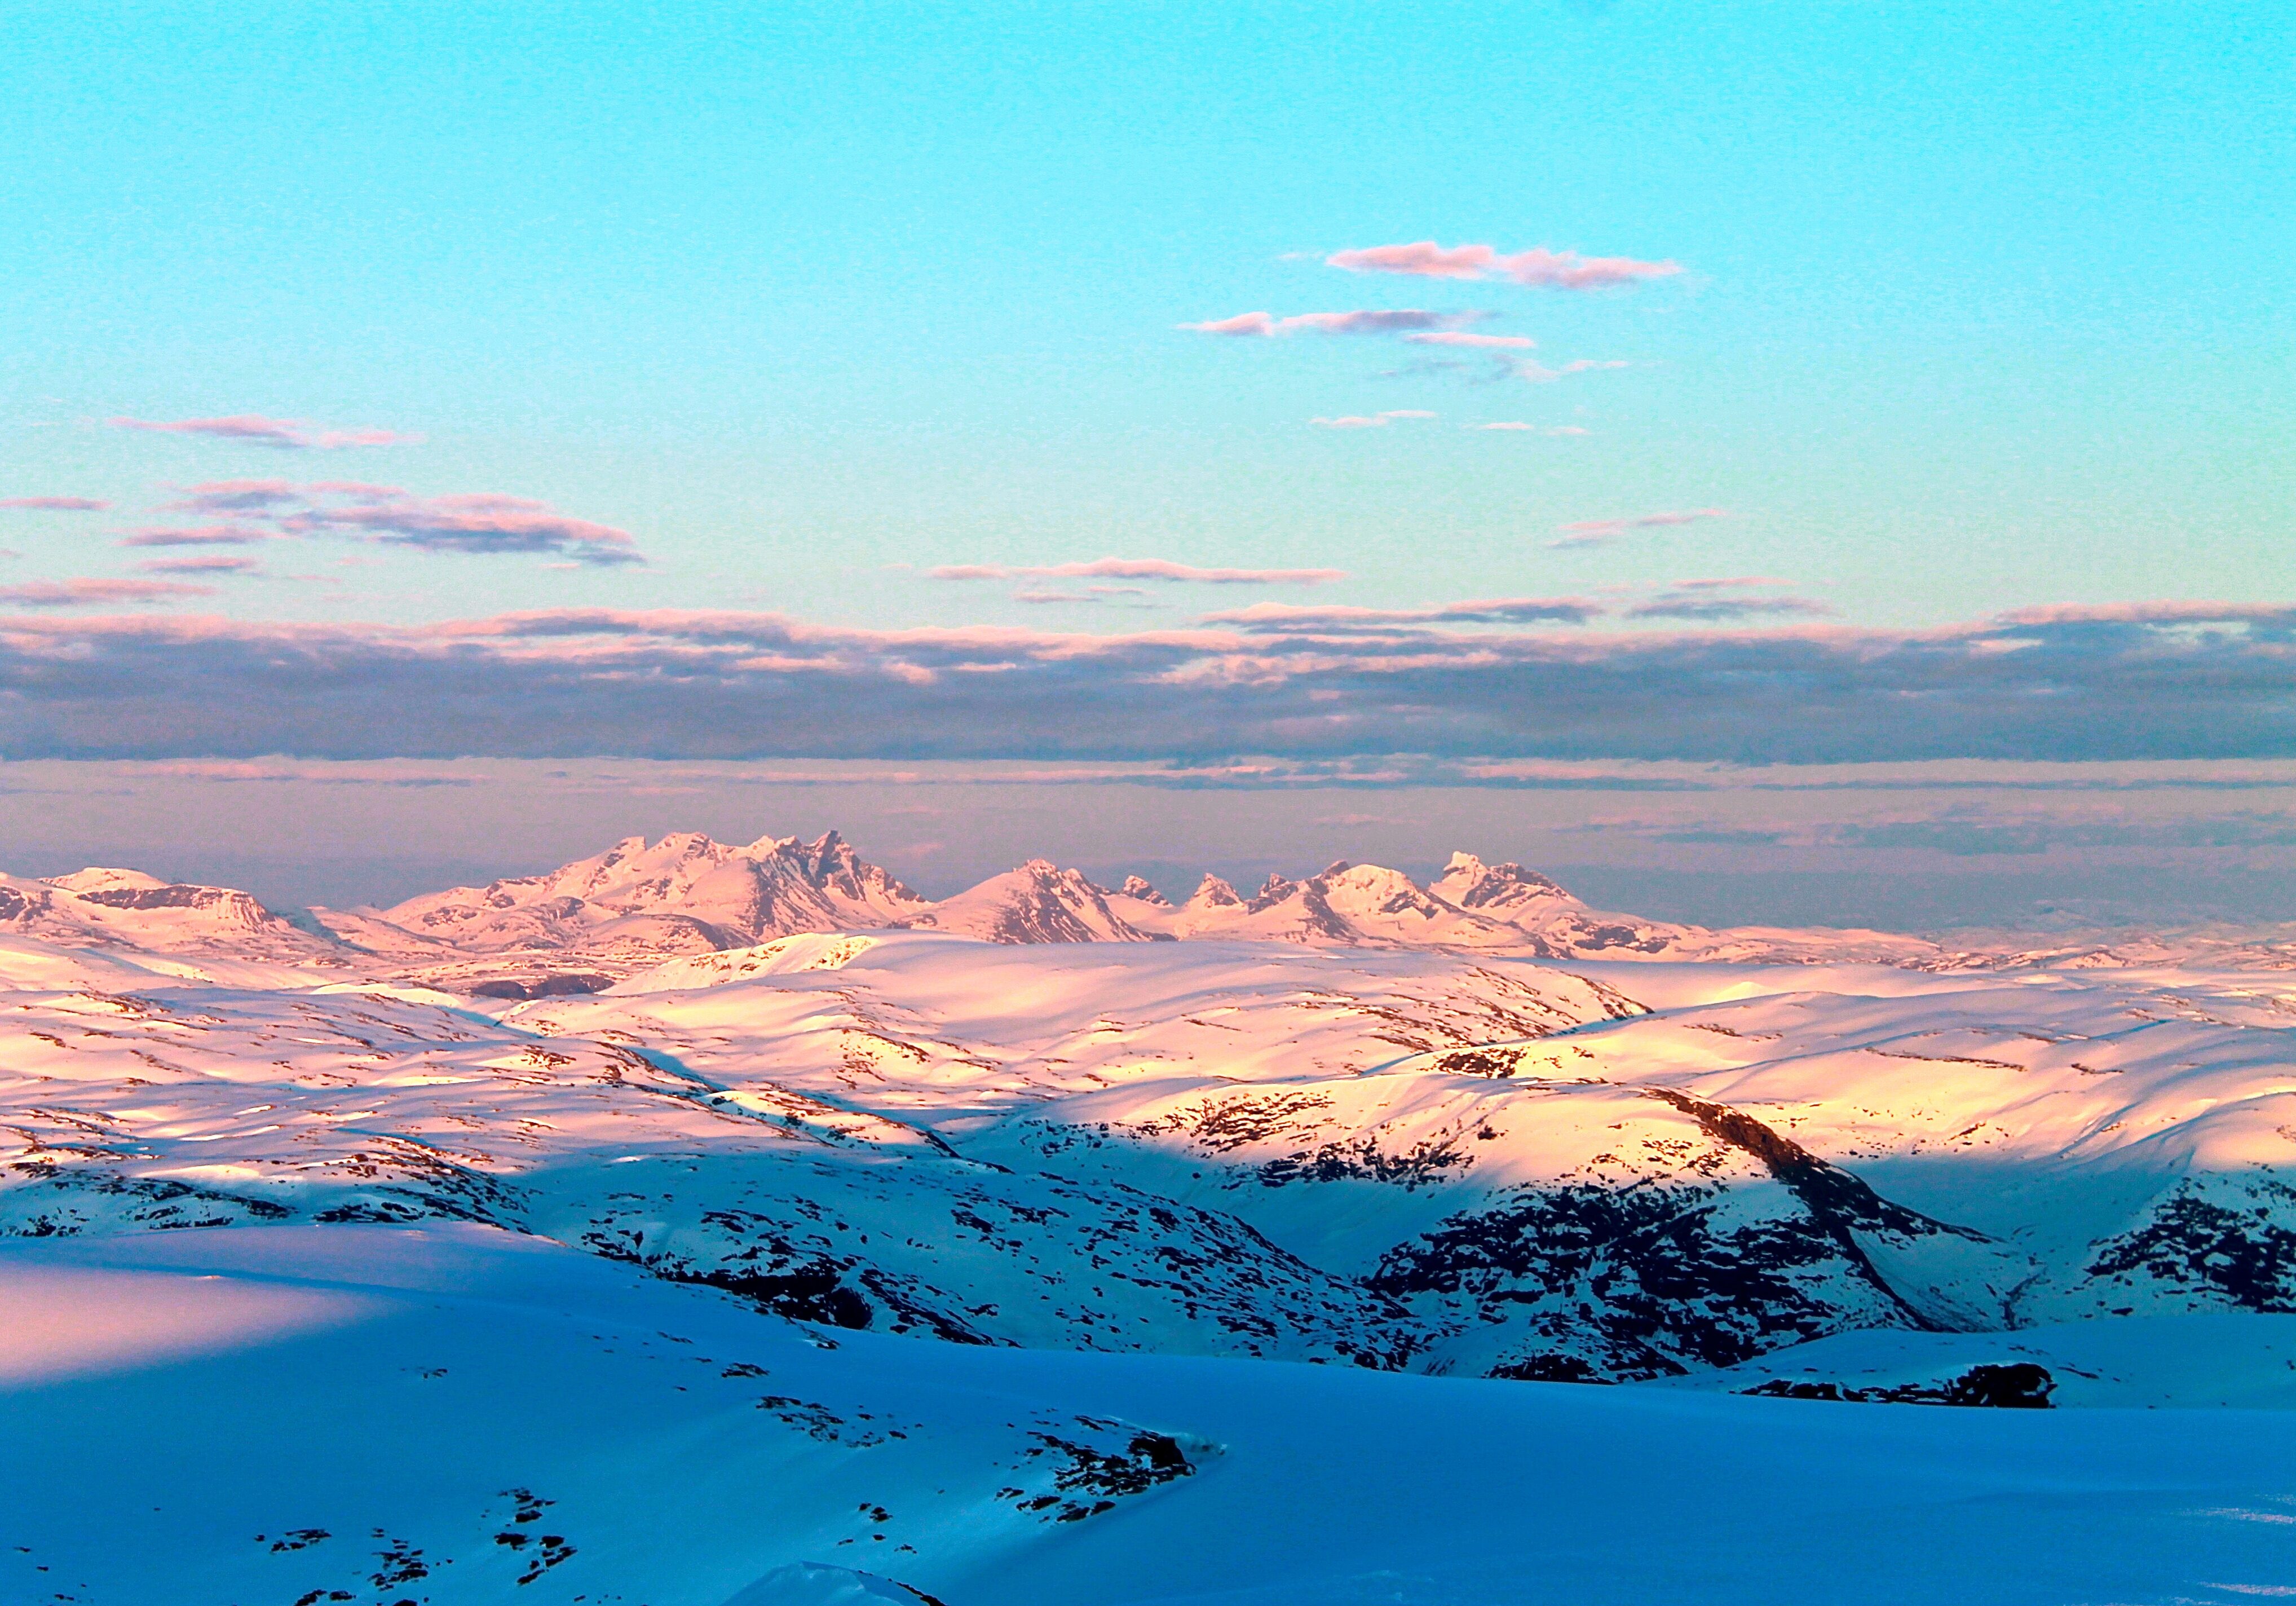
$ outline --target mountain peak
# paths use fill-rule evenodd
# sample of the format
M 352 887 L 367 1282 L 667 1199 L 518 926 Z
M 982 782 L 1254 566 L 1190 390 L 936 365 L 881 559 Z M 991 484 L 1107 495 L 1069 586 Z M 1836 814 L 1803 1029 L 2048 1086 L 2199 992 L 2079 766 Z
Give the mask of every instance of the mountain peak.
M 1476 855 L 1455 850 L 1444 870 L 1431 885 L 1431 890 L 1456 906 L 1465 909 L 1513 906 L 1538 900 L 1578 902 L 1574 896 L 1554 881 L 1511 861 L 1488 866 Z
M 67 875 L 42 878 L 44 884 L 77 894 L 122 889 L 147 890 L 163 888 L 170 883 L 143 872 L 125 868 L 90 866 Z
M 1216 874 L 1206 873 L 1185 905 L 1192 910 L 1240 906 L 1244 901 L 1232 884 Z

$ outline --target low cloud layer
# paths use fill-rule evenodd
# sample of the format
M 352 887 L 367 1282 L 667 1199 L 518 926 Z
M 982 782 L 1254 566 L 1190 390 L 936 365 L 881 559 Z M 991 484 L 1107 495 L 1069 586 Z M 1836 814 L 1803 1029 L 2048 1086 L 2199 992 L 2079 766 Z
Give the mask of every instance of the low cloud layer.
M 2296 757 L 2296 607 L 2187 603 L 2032 610 L 1964 626 L 1905 633 L 1820 627 L 1643 634 L 1456 627 L 1534 601 L 1336 617 L 1328 610 L 1261 613 L 1180 630 L 1099 636 L 1006 627 L 877 631 L 829 627 L 759 613 L 566 610 L 418 627 L 265 624 L 152 616 L 0 620 L 0 747 L 13 758 L 553 757 L 1201 759 L 1257 753 L 1308 758 L 1365 754 L 1829 762 L 1967 758 L 2073 760 Z
M 34 496 L 6 498 L 0 498 L 0 509 L 36 511 L 94 512 L 107 510 L 111 504 L 107 501 L 78 496 Z
M 255 414 L 164 422 L 118 416 L 106 421 L 112 429 L 143 432 L 201 436 L 286 450 L 332 449 L 419 443 L 422 438 L 381 429 L 332 430 L 313 425 L 302 420 L 272 418 Z

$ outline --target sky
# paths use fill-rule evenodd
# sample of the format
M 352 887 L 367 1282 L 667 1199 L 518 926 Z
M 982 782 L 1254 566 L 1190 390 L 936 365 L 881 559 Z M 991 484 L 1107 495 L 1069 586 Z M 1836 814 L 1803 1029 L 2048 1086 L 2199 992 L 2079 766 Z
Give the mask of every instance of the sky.
M 2296 14 L 2283 5 L 1557 4 L 931 6 L 45 5 L 12 13 L 0 79 L 0 866 L 51 874 L 91 856 L 240 871 L 296 899 L 541 865 L 594 830 L 778 832 L 836 803 L 922 883 L 989 873 L 1029 818 L 1075 862 L 1309 868 L 1310 848 L 1429 865 L 1453 848 L 1514 845 L 1666 914 L 1950 923 L 1952 894 L 1988 922 L 2108 904 L 2169 916 L 2296 917 L 2296 553 L 2291 545 Z M 237 841 L 250 764 L 304 799 L 268 838 Z M 926 774 L 941 824 L 907 833 L 890 799 Z M 839 783 L 727 780 L 733 766 L 828 765 Z M 1837 815 L 1780 810 L 1780 774 Z M 456 786 L 401 784 L 447 763 Z

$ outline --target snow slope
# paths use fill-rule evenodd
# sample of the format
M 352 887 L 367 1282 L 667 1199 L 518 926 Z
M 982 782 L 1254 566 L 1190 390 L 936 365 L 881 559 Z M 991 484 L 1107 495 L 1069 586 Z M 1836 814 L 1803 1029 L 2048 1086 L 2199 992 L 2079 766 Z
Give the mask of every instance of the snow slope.
M 866 1334 L 814 1335 L 570 1252 L 476 1228 L 288 1227 L 0 1246 L 0 1282 L 14 1311 L 177 1310 L 172 1332 L 77 1364 L 15 1367 L 0 1384 L 0 1422 L 18 1453 L 0 1463 L 0 1599 L 98 1606 L 317 1601 L 768 1606 L 934 1599 L 951 1606 L 1623 1606 L 1629 1602 L 2204 1602 L 2230 1606 L 2296 1586 L 2296 1481 L 2282 1413 L 2237 1410 L 1957 1411 L 1412 1377 L 1271 1363 L 991 1350 Z
M 2271 1415 L 2296 1401 L 2296 982 L 2267 967 L 1877 963 L 1854 936 L 1836 959 L 1678 958 L 1526 873 L 1458 859 L 1432 887 L 1348 865 L 1247 898 L 1211 882 L 1182 905 L 1032 863 L 971 898 L 910 907 L 832 839 L 726 850 L 699 837 L 629 849 L 487 901 L 434 904 L 449 935 L 331 943 L 260 909 L 114 872 L 41 882 L 0 937 L 0 1407 L 10 1444 L 0 1601 L 397 1602 L 1221 1601 L 2227 1600 L 2296 1588 L 2296 1470 Z M 1567 956 L 1477 933 L 1578 930 Z M 91 1517 L 135 1512 L 132 1543 Z

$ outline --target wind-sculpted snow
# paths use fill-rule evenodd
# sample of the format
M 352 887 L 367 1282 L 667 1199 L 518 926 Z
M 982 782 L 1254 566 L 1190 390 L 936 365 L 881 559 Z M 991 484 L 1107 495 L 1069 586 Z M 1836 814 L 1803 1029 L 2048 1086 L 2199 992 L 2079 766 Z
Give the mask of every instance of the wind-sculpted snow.
M 1201 1596 L 1241 1564 L 1267 1602 L 1395 1598 L 1397 1555 L 1249 1561 L 1322 1525 L 1359 1489 L 1415 1479 L 1414 1532 L 1467 1520 L 1497 1440 L 1640 1446 L 1616 1473 L 1650 1500 L 1653 1459 L 1776 1430 L 1798 1510 L 1836 1497 L 1841 1427 L 1782 1413 L 2061 1420 L 2093 1405 L 2296 1405 L 2296 987 L 2269 969 L 1898 965 L 1543 956 L 1521 946 L 1310 939 L 1293 917 L 1449 921 L 1433 893 L 1349 869 L 1241 897 L 1214 886 L 1177 905 L 1032 864 L 1017 874 L 1024 906 L 1043 893 L 1093 939 L 1009 941 L 996 927 L 782 931 L 724 913 L 695 951 L 511 950 L 335 943 L 242 905 L 112 873 L 70 879 L 0 938 L 0 1400 L 16 1443 L 0 1598 L 93 1602 L 1061 1602 Z M 692 838 L 507 897 L 514 942 L 535 908 L 578 926 L 634 884 L 688 903 L 758 861 Z M 2137 1520 L 2114 1568 L 2000 1598 L 2087 1599 L 2174 1553 L 2233 1557 L 2266 1585 L 2277 1574 L 2183 1504 Z M 135 1479 L 221 1431 L 211 1411 L 248 1399 L 304 1477 L 241 1470 L 170 1495 Z M 1464 1539 L 1407 1561 L 1423 1600 L 1488 1606 L 1524 1600 L 1521 1574 L 1464 1571 Z M 136 1429 L 137 1456 L 86 1461 L 43 1412 L 51 1396 Z M 82 1545 L 78 1512 L 153 1510 L 169 1550 Z M 2282 1514 L 2290 1489 L 2217 1459 L 2210 1509 Z M 1446 908 L 1551 907 L 1551 886 L 1454 866 L 1481 890 Z M 1996 1464 L 1958 1430 L 1892 1430 L 1868 1449 L 1895 1479 L 1901 1434 L 1939 1432 L 1936 1465 Z M 2035 1487 L 2057 1492 L 2119 1454 L 2116 1438 L 2034 1463 Z M 1778 1580 L 1701 1566 L 1701 1599 L 1793 1599 Z M 2087 1554 L 2046 1505 L 2027 1512 L 2017 1554 Z M 762 848 L 825 899 L 836 844 Z M 1275 923 L 1242 941 L 1177 928 L 1223 908 Z M 1543 1540 L 1552 1599 L 1601 1597 Z M 2147 1490 L 2185 1434 L 2148 1445 L 2128 1474 Z M 1703 1542 L 1734 1555 L 1764 1519 L 1750 1508 Z M 1925 1520 L 1948 1527 L 1985 1504 L 1957 1483 Z M 1905 1599 L 1983 1598 L 1990 1582 L 1939 1578 Z M 1867 1525 L 1858 1567 L 1897 1530 Z M 1167 1554 L 1215 1558 L 1183 1578 Z M 1560 1395 L 1648 1404 L 1562 1407 Z
M 524 998 L 453 994 L 272 963 L 268 987 L 217 984 L 121 959 L 92 987 L 98 950 L 63 950 L 0 1006 L 0 1232 L 33 1238 L 242 1225 L 469 1222 L 550 1239 L 796 1321 L 990 1346 L 1271 1356 L 1515 1378 L 1618 1379 L 1689 1375 L 1848 1332 L 1986 1332 L 2072 1319 L 2205 1311 L 2296 1312 L 2296 994 L 2253 974 L 2086 970 L 1936 976 L 1893 969 L 1616 963 L 1265 943 L 1011 944 L 885 930 L 846 938 L 804 935 L 669 961 L 607 990 Z

